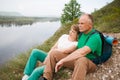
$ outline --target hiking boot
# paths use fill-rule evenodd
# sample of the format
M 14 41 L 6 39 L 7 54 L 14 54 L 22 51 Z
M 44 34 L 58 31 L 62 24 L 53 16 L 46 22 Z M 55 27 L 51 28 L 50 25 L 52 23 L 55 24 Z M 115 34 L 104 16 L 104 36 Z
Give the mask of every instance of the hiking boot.
M 41 76 L 39 79 L 40 80 L 47 80 L 47 79 Z
M 24 75 L 22 78 L 22 80 L 26 80 L 30 77 L 28 75 Z

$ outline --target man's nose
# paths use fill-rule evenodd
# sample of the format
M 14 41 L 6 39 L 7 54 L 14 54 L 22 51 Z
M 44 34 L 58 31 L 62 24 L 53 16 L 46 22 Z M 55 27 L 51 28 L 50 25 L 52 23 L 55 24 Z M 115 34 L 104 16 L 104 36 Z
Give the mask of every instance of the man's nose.
M 78 27 L 81 27 L 81 25 L 78 25 Z

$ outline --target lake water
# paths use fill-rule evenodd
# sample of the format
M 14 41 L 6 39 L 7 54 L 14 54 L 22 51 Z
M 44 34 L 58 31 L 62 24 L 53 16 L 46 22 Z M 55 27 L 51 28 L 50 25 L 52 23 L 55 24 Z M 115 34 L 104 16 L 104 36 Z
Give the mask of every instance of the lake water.
M 42 43 L 55 33 L 55 32 L 60 26 L 60 22 L 37 22 L 39 23 L 35 23 L 32 25 L 16 26 L 13 25 L 12 27 L 1 27 L 0 25 L 0 64 L 2 64 L 14 57 L 18 54 L 19 54 L 26 51 L 31 48 L 35 46 L 40 45 Z

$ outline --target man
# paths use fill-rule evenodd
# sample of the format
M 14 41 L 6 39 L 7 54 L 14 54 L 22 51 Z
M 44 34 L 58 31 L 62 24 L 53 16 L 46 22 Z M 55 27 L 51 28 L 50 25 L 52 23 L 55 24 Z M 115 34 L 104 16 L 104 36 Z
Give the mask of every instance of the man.
M 77 48 L 79 48 L 70 54 L 61 54 L 57 51 L 55 51 L 49 55 L 45 64 L 46 65 L 43 76 L 40 80 L 51 80 L 53 79 L 53 75 L 55 71 L 56 72 L 63 66 L 70 68 L 74 70 L 72 76 L 72 80 L 84 80 L 87 73 L 95 71 L 96 67 L 97 67 L 95 63 L 92 62 L 93 59 L 97 57 L 94 54 L 95 51 L 98 55 L 101 55 L 102 43 L 101 39 L 99 35 L 100 34 L 92 34 L 92 36 L 89 35 L 96 30 L 93 29 L 93 19 L 91 15 L 89 14 L 82 14 L 80 18 L 78 23 L 79 25 L 79 31 L 83 33 L 79 36 L 78 43 Z M 89 40 L 88 38 L 89 36 Z

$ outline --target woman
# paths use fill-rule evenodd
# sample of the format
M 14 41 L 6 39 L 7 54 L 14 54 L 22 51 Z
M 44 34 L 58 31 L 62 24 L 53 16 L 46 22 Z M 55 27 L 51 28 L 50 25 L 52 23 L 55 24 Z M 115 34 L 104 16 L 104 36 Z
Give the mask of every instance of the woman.
M 48 51 L 48 57 L 47 54 L 46 53 L 40 50 L 36 49 L 32 50 L 32 52 L 29 58 L 29 60 L 28 60 L 24 70 L 24 74 L 25 74 L 22 79 L 23 80 L 38 80 L 39 78 L 43 73 L 44 67 L 46 66 L 43 66 L 35 68 L 36 66 L 37 61 L 44 62 L 45 64 L 46 59 L 45 61 L 45 57 L 47 60 L 46 55 L 48 58 L 49 56 L 49 54 L 52 52 L 56 51 L 64 54 L 68 54 L 72 52 L 76 49 L 77 45 L 77 41 L 79 32 L 79 29 L 77 25 L 72 25 L 71 28 L 70 32 L 69 30 L 69 35 L 67 34 L 62 35 L 58 40 L 54 46 L 53 46 L 49 52 Z

